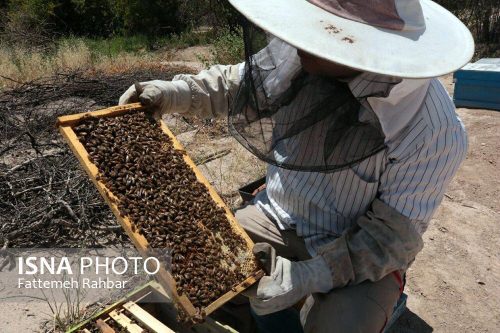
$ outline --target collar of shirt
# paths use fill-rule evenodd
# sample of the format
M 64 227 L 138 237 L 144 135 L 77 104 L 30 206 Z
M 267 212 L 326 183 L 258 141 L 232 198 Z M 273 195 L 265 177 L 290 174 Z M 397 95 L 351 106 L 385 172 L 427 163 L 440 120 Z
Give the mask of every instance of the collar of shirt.
M 377 117 L 385 136 L 385 143 L 393 141 L 403 129 L 407 127 L 415 117 L 421 107 L 426 95 L 431 79 L 405 79 L 377 74 L 369 73 L 362 73 L 347 81 L 348 85 L 354 96 L 358 98 L 363 106 L 374 112 Z

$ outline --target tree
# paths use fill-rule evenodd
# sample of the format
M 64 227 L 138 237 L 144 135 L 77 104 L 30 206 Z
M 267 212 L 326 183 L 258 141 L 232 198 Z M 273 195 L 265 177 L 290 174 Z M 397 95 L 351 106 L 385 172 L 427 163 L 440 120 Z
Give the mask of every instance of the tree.
M 452 12 L 466 24 L 472 32 L 475 38 L 476 42 L 493 43 L 500 43 L 500 3 L 496 0 L 438 0 L 436 1 Z
M 113 8 L 116 16 L 116 20 L 119 21 L 124 33 L 132 34 L 137 33 L 144 33 L 149 35 L 171 33 L 180 33 L 186 25 L 179 19 L 178 11 L 179 7 L 179 1 L 173 0 L 152 0 L 148 1 L 136 0 L 114 0 Z

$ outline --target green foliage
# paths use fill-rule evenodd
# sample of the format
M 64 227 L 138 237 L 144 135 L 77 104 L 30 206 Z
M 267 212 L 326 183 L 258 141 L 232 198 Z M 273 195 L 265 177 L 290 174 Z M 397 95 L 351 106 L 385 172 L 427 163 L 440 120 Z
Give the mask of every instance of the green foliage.
M 91 36 L 102 36 L 106 37 L 115 34 L 142 34 L 151 36 L 161 34 L 179 33 L 204 25 L 215 27 L 229 27 L 232 32 L 236 31 L 238 25 L 239 15 L 227 0 L 86 0 L 0 0 L 0 9 L 4 8 L 7 13 L 1 20 L 6 20 L 17 26 L 27 29 L 37 29 L 37 25 L 42 26 L 48 25 L 54 33 L 66 35 Z
M 113 33 L 117 27 L 115 21 L 114 10 L 112 1 L 93 0 L 61 0 L 60 5 L 55 8 L 54 13 L 55 17 L 53 21 L 55 25 L 55 29 L 59 32 L 65 34 L 72 34 L 84 36 L 107 36 Z
M 210 57 L 199 56 L 200 61 L 207 67 L 208 67 L 214 64 L 235 64 L 244 61 L 244 46 L 242 29 L 237 29 L 232 32 L 229 28 L 225 28 L 218 33 L 216 38 L 213 41 L 210 50 Z
M 164 33 L 176 33 L 182 31 L 185 26 L 178 18 L 178 13 L 179 1 L 173 0 L 151 0 L 147 1 L 139 0 L 114 0 L 114 4 L 113 9 L 116 14 L 122 28 L 123 32 L 132 34 L 137 33 L 144 33 L 150 35 Z
M 112 57 L 122 53 L 141 53 L 151 49 L 150 40 L 151 39 L 144 35 L 135 35 L 130 37 L 117 36 L 106 38 L 85 38 L 72 36 L 63 38 L 58 41 L 58 47 L 62 46 L 83 43 L 85 44 L 93 55 L 102 55 Z
M 213 31 L 218 31 L 210 62 L 226 62 L 240 59 L 240 52 L 243 48 L 241 39 L 240 22 L 241 16 L 230 4 L 228 0 L 0 0 L 0 9 L 5 13 L 0 18 L 0 41 L 9 44 L 21 44 L 26 47 L 47 49 L 55 45 L 52 41 L 61 37 L 76 36 L 96 39 L 92 47 L 113 55 L 118 50 L 154 49 L 161 46 L 181 47 L 207 43 L 213 35 L 193 33 L 194 30 L 202 26 L 211 27 Z M 500 44 L 500 6 L 498 0 L 435 0 L 455 14 L 471 29 L 478 45 L 483 44 L 484 52 L 497 51 Z M 117 36 L 136 36 L 131 39 L 121 38 Z M 111 38 L 110 42 L 104 42 L 101 38 Z
M 14 30 L 21 31 L 29 31 L 50 29 L 52 33 L 63 34 L 96 35 L 106 35 L 110 33 L 112 29 L 113 18 L 111 1 L 87 0 L 7 0 L 8 4 L 8 11 L 3 23 L 6 30 L 9 27 Z
M 214 16 L 213 25 L 217 27 L 224 28 L 230 28 L 228 29 L 237 34 L 240 27 L 240 22 L 241 14 L 226 0 L 210 0 L 211 10 Z
M 187 30 L 191 30 L 196 27 L 203 25 L 212 25 L 212 22 L 210 22 L 210 18 L 213 14 L 210 5 L 211 0 L 190 0 L 186 1 L 179 1 L 179 13 L 180 19 L 186 26 Z
M 465 23 L 472 32 L 477 43 L 485 43 L 500 44 L 500 2 L 497 0 L 435 0 L 440 4 L 452 12 Z
M 162 48 L 172 49 L 173 48 L 183 48 L 196 45 L 207 44 L 213 40 L 212 31 L 202 32 L 189 31 L 178 34 L 174 34 L 167 37 L 165 36 L 153 37 L 141 34 L 126 36 L 114 36 L 106 38 L 100 37 L 79 37 L 74 35 L 60 38 L 57 42 L 56 50 L 72 45 L 76 45 L 83 44 L 89 51 L 94 58 L 98 58 L 101 56 L 106 56 L 111 58 L 125 53 L 136 54 L 141 54 Z
M 54 15 L 54 11 L 56 7 L 60 4 L 58 0 L 17 0 L 9 0 L 7 3 L 8 12 L 7 14 L 10 18 L 14 19 L 19 19 L 24 16 L 27 16 L 34 19 L 42 21 L 45 20 L 50 20 Z
M 109 36 L 115 34 L 141 34 L 152 36 L 157 34 L 180 33 L 187 26 L 181 20 L 178 14 L 180 0 L 150 0 L 146 1 L 140 0 L 2 0 L 7 2 L 7 15 L 4 19 L 20 28 L 29 29 L 37 29 L 37 25 L 48 25 L 55 32 L 60 34 L 86 36 Z
M 183 0 L 185 1 L 180 1 L 179 12 L 181 16 L 181 20 L 186 23 L 188 28 L 193 28 L 206 25 L 217 29 L 228 28 L 234 32 L 238 29 L 239 25 L 240 14 L 236 10 L 227 0 Z
M 192 29 L 181 32 L 182 33 L 177 34 L 173 34 L 166 39 L 159 42 L 165 42 L 160 45 L 169 48 L 184 48 L 192 46 L 201 45 L 211 44 L 214 38 L 214 33 L 212 29 L 209 29 L 205 31 L 199 31 Z

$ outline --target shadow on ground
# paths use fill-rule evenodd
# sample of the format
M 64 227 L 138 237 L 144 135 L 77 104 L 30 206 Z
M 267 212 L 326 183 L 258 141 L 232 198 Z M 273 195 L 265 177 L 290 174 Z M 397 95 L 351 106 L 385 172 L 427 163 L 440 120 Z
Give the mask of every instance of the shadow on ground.
M 421 318 L 419 316 L 408 309 L 406 309 L 398 320 L 394 324 L 386 333 L 430 333 L 435 330 L 430 326 Z

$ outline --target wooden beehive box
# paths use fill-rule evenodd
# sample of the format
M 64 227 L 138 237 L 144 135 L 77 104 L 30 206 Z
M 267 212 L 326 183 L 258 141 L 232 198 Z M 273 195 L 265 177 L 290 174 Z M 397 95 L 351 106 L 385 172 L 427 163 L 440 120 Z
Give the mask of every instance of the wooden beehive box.
M 230 210 L 184 150 L 182 146 L 165 124 L 161 121 L 161 129 L 172 141 L 174 149 L 182 152 L 184 161 L 194 172 L 199 183 L 203 184 L 217 206 L 223 208 L 232 230 L 235 234 L 240 235 L 246 245 L 245 257 L 239 269 L 247 277 L 229 290 L 215 301 L 198 312 L 189 299 L 185 294 L 181 295 L 177 292 L 176 283 L 171 273 L 163 265 L 155 277 L 175 301 L 179 309 L 193 322 L 200 320 L 214 311 L 236 295 L 256 282 L 264 273 L 258 267 L 251 251 L 253 243 L 234 217 Z M 90 156 L 83 145 L 79 140 L 73 128 L 89 117 L 95 118 L 106 117 L 119 117 L 132 112 L 142 111 L 145 109 L 138 103 L 108 108 L 103 110 L 64 116 L 58 119 L 59 130 L 102 196 L 110 207 L 119 222 L 132 241 L 134 245 L 143 257 L 149 256 L 148 251 L 149 247 L 147 239 L 133 228 L 132 223 L 126 215 L 121 213 L 118 207 L 119 200 L 105 184 L 100 180 L 98 167 L 91 162 Z
M 500 110 L 500 59 L 486 58 L 473 63 L 469 63 L 461 69 L 454 73 L 455 88 L 454 89 L 454 102 L 457 107 L 478 108 Z
M 153 281 L 138 288 L 113 304 L 99 312 L 90 318 L 70 328 L 66 333 L 75 333 L 112 332 L 143 333 L 141 332 L 164 333 L 171 333 L 175 332 L 190 333 L 237 333 L 237 331 L 228 326 L 210 319 L 201 324 L 190 327 L 183 326 L 176 322 L 176 314 L 171 302 L 164 290 L 160 285 Z

